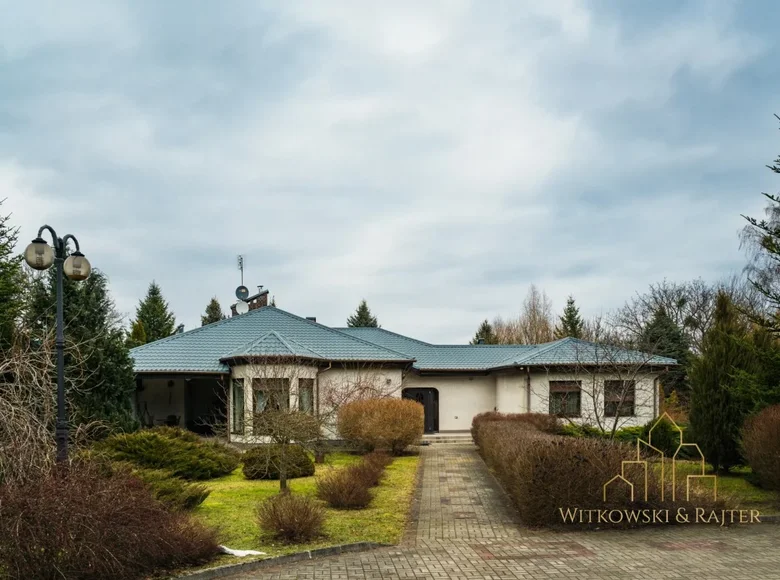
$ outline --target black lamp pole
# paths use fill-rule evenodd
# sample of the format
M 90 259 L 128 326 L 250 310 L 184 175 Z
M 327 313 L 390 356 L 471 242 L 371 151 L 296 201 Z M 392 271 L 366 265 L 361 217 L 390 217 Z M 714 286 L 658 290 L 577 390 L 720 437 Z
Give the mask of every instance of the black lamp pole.
M 56 462 L 65 462 L 68 458 L 68 428 L 65 405 L 64 356 L 63 278 L 66 257 L 68 261 L 67 275 L 74 280 L 82 280 L 87 278 L 91 269 L 89 263 L 80 251 L 78 240 L 69 234 L 60 239 L 52 227 L 45 225 L 39 229 L 37 238 L 32 242 L 25 253 L 25 259 L 30 266 L 39 270 L 44 270 L 51 266 L 51 249 L 42 237 L 44 230 L 48 230 L 53 239 L 53 260 L 55 268 L 56 282 L 56 339 L 57 363 L 57 417 L 55 434 L 56 438 Z M 70 257 L 66 256 L 66 247 L 69 240 L 73 240 L 76 250 Z

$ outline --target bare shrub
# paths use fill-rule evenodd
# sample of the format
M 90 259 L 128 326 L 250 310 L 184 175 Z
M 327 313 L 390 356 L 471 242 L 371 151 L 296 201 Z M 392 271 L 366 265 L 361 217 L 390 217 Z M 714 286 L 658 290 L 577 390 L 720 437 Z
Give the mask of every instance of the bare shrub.
M 517 422 L 527 424 L 545 433 L 557 434 L 561 432 L 562 426 L 560 421 L 556 416 L 542 413 L 503 413 L 492 411 L 478 414 L 473 418 L 471 432 L 473 440 L 477 443 L 478 435 L 478 429 L 480 425 L 486 422 L 498 421 Z
M 780 490 L 780 405 L 774 405 L 765 409 L 747 420 L 742 430 L 742 446 L 744 455 L 753 471 L 756 475 L 761 485 L 767 489 Z
M 345 404 L 338 412 L 338 431 L 342 437 L 357 447 L 369 450 L 379 449 L 386 450 L 395 455 L 402 453 L 406 447 L 415 443 L 422 437 L 424 429 L 424 407 L 417 402 L 405 399 L 387 398 L 360 400 Z
M 0 485 L 0 568 L 13 578 L 98 580 L 103 578 L 132 579 L 144 577 L 153 572 L 206 562 L 218 553 L 215 533 L 199 524 L 183 513 L 172 513 L 153 497 L 147 485 L 126 473 L 107 474 L 95 465 L 77 464 L 55 468 L 47 474 L 22 483 Z
M 324 523 L 325 515 L 323 508 L 311 498 L 291 493 L 281 493 L 257 505 L 257 519 L 260 530 L 276 538 L 287 542 L 298 543 L 309 541 L 321 535 Z
M 306 452 L 301 446 L 292 444 L 286 445 L 268 444 L 255 447 L 245 452 L 242 458 L 244 476 L 248 479 L 257 479 L 280 480 L 282 468 L 286 470 L 285 476 L 289 479 L 312 476 L 315 472 L 314 464 Z
M 365 474 L 357 470 L 348 467 L 328 472 L 316 479 L 317 497 L 327 502 L 331 507 L 341 509 L 357 509 L 366 507 L 372 499 L 369 489 L 370 485 L 366 480 Z

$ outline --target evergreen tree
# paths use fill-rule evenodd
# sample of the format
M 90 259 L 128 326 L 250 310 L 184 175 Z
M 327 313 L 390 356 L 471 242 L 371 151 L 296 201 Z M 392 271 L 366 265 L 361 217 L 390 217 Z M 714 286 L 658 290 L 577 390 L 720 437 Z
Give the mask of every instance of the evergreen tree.
M 480 325 L 474 337 L 470 343 L 473 345 L 480 344 L 480 339 L 483 344 L 498 344 L 498 337 L 494 331 L 492 326 L 486 318 Z
M 216 297 L 213 297 L 207 306 L 205 312 L 201 317 L 202 326 L 223 320 L 226 318 Z
M 687 403 L 690 397 L 690 391 L 687 379 L 687 372 L 691 353 L 688 341 L 682 329 L 676 325 L 663 308 L 659 308 L 645 328 L 640 339 L 640 346 L 641 350 L 657 355 L 676 359 L 680 366 L 672 368 L 660 378 L 667 398 L 674 390 L 682 402 Z
M 140 320 L 137 320 L 132 323 L 130 332 L 126 341 L 128 348 L 134 348 L 147 343 L 146 335 L 143 324 Z
M 733 394 L 735 378 L 740 372 L 752 373 L 756 371 L 756 363 L 754 355 L 744 344 L 749 335 L 748 325 L 742 320 L 728 296 L 722 292 L 717 297 L 713 323 L 703 337 L 701 353 L 692 363 L 689 374 L 691 390 L 690 424 L 695 440 L 699 445 L 706 459 L 717 471 L 726 470 L 741 462 L 738 440 L 741 426 L 747 410 L 742 402 Z
M 365 299 L 360 302 L 360 303 L 356 310 L 356 312 L 347 319 L 347 323 L 348 327 L 379 327 L 379 325 L 376 317 L 372 315 Z
M 12 344 L 16 327 L 23 309 L 24 277 L 21 265 L 21 256 L 14 255 L 18 232 L 18 228 L 12 228 L 9 223 L 10 216 L 0 216 L 0 353 Z M 4 200 L 0 200 L 1 206 Z
M 133 366 L 118 315 L 109 294 L 106 276 L 95 268 L 87 280 L 76 283 L 65 277 L 63 281 L 63 316 L 66 345 L 65 370 L 69 421 L 75 425 L 101 420 L 114 428 L 129 429 L 135 426 L 132 411 L 132 396 L 135 390 Z M 56 326 L 56 272 L 52 267 L 47 274 L 36 279 L 30 292 L 26 320 L 29 329 L 42 340 L 45 335 L 51 336 Z
M 573 296 L 568 296 L 566 307 L 565 306 L 562 316 L 559 317 L 559 324 L 555 330 L 555 338 L 559 339 L 567 337 L 580 338 L 583 336 L 584 324 Z
M 153 281 L 149 286 L 146 297 L 140 301 L 137 308 L 135 321 L 141 322 L 146 336 L 146 342 L 152 342 L 170 336 L 175 330 L 176 324 L 174 315 L 170 312 L 168 303 L 164 299 L 160 287 Z

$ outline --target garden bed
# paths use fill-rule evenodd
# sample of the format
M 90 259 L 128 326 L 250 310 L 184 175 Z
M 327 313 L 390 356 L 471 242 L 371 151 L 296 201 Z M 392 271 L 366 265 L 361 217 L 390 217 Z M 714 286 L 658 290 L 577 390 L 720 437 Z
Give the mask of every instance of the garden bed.
M 260 535 L 257 523 L 255 508 L 258 503 L 277 494 L 279 490 L 279 481 L 246 480 L 239 468 L 229 475 L 203 483 L 211 490 L 209 497 L 192 513 L 199 520 L 218 529 L 220 542 L 230 548 L 259 550 L 270 556 L 274 556 L 338 545 L 366 542 L 382 544 L 394 544 L 400 541 L 407 523 L 419 457 L 415 455 L 396 458 L 387 469 L 380 485 L 373 489 L 374 498 L 367 508 L 356 510 L 339 510 L 326 508 L 325 536 L 319 540 L 305 544 L 286 544 Z M 361 457 L 342 453 L 335 453 L 327 456 L 326 464 L 318 464 L 315 476 L 289 480 L 291 492 L 315 497 L 315 477 L 327 470 L 340 468 L 359 461 Z M 231 556 L 224 556 L 215 561 L 214 566 L 243 560 Z

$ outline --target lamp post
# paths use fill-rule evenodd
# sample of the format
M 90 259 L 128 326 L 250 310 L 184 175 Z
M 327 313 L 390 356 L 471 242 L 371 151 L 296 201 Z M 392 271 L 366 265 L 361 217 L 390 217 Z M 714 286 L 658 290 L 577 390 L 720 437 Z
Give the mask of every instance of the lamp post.
M 63 302 L 63 273 L 72 280 L 79 281 L 87 279 L 91 271 L 91 264 L 80 251 L 78 240 L 69 234 L 59 239 L 54 229 L 46 224 L 39 229 L 37 237 L 25 248 L 24 259 L 31 268 L 42 271 L 48 269 L 54 263 L 56 270 L 56 339 L 57 361 L 57 420 L 56 424 L 57 462 L 66 462 L 68 455 L 68 429 L 65 412 Z M 53 248 L 41 237 L 44 230 L 48 230 L 53 239 Z M 75 245 L 76 250 L 66 257 L 66 244 L 71 239 Z

